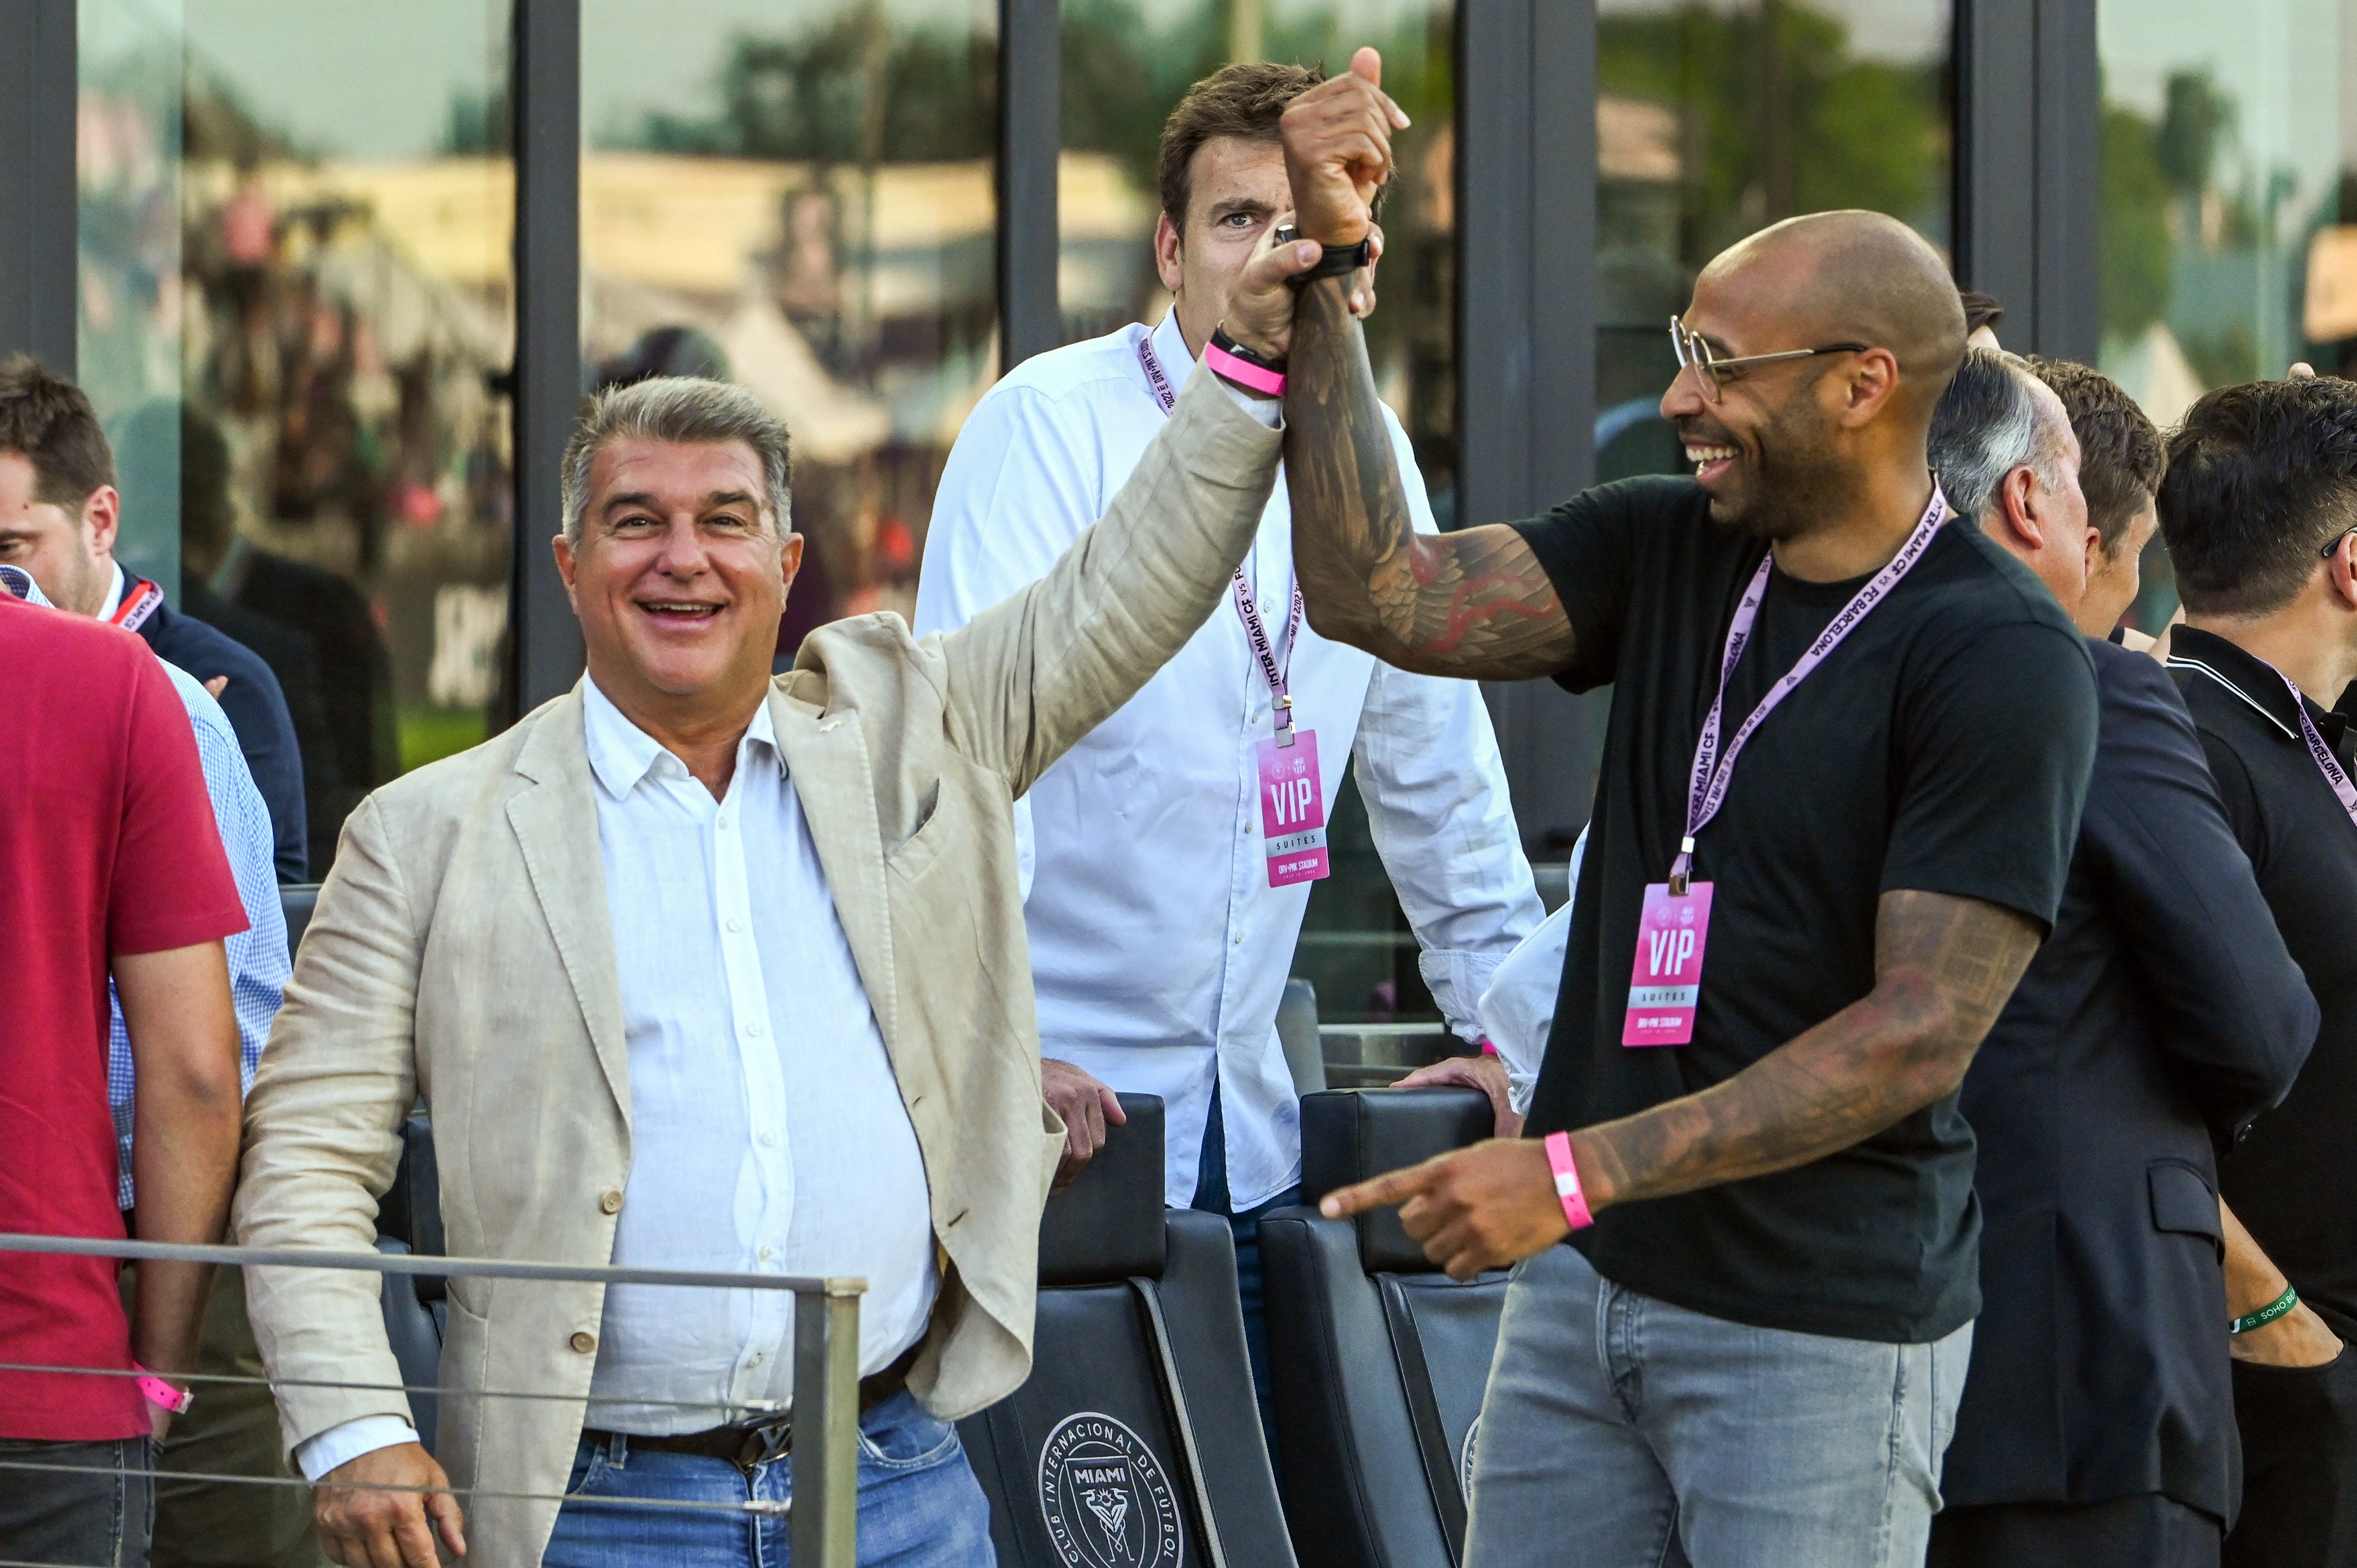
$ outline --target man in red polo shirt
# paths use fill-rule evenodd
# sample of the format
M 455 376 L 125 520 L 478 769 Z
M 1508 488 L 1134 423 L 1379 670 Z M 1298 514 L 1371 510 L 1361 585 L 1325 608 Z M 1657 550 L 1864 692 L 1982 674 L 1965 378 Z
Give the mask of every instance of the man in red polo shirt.
M 216 1242 L 224 1230 L 240 1133 L 238 1040 L 221 939 L 248 923 L 212 817 L 190 723 L 165 671 L 135 635 L 0 594 L 0 670 L 8 672 L 0 709 L 0 939 L 9 955 L 0 992 L 0 1231 L 120 1239 L 115 1137 L 106 1095 L 109 972 L 120 996 L 138 1076 L 133 1159 L 142 1240 Z M 0 1362 L 124 1372 L 141 1365 L 162 1377 L 0 1371 L 0 1559 L 63 1563 L 145 1563 L 152 1504 L 153 1444 L 187 1391 L 178 1375 L 196 1364 L 206 1266 L 144 1263 L 135 1309 L 126 1322 L 112 1258 L 0 1252 Z

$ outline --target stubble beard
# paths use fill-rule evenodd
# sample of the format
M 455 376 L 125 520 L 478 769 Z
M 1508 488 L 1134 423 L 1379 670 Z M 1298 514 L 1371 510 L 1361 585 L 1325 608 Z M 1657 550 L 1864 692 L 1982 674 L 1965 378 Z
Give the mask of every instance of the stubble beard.
M 1831 510 L 1843 489 L 1836 472 L 1835 451 L 1821 421 L 1789 407 L 1759 435 L 1753 483 L 1740 498 L 1711 507 L 1713 521 L 1773 544 L 1808 533 Z

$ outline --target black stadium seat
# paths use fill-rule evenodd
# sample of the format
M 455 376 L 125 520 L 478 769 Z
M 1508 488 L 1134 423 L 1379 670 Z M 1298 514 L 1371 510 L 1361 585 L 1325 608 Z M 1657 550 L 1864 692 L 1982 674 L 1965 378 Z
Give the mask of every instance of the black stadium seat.
M 1071 1187 L 1049 1200 L 1041 1228 L 1040 1281 L 1032 1376 L 1016 1393 L 961 1423 L 961 1434 L 993 1509 L 993 1535 L 1001 1568 L 1290 1568 L 1294 1562 L 1254 1402 L 1239 1307 L 1232 1233 L 1223 1216 L 1165 1208 L 1161 1101 L 1122 1095 L 1128 1124 L 1108 1129 L 1108 1143 Z
M 282 908 L 286 931 L 287 947 L 290 957 L 297 950 L 314 908 L 319 888 L 317 884 L 281 885 L 280 890 Z
M 1461 1561 L 1477 1423 L 1507 1283 L 1502 1270 L 1460 1284 L 1432 1267 L 1387 1208 L 1351 1220 L 1329 1220 L 1309 1207 L 1275 1210 L 1260 1230 L 1275 1415 L 1287 1520 L 1301 1568 L 1447 1568 Z M 1491 1135 L 1494 1115 L 1486 1095 L 1469 1088 L 1329 1090 L 1302 1100 L 1305 1199 Z
M 438 1255 L 446 1251 L 436 1157 L 430 1124 L 424 1114 L 414 1114 L 403 1127 L 404 1150 L 393 1183 L 380 1203 L 378 1249 L 385 1253 Z M 436 1384 L 447 1309 L 447 1282 L 439 1275 L 384 1274 L 382 1297 L 389 1339 L 406 1384 L 427 1389 Z M 433 1393 L 414 1391 L 408 1396 L 414 1423 L 428 1451 L 435 1444 L 436 1401 Z

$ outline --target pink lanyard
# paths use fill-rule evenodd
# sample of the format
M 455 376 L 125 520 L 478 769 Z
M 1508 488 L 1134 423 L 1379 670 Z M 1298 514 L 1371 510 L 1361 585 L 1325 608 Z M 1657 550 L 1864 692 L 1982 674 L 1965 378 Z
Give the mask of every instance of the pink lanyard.
M 1293 705 L 1289 692 L 1289 662 L 1305 617 L 1304 603 L 1297 575 L 1292 578 L 1284 662 L 1278 660 L 1243 566 L 1238 567 L 1232 584 L 1235 601 L 1254 652 L 1271 690 L 1278 744 L 1293 745 Z M 1163 413 L 1168 417 L 1175 407 L 1176 392 L 1152 348 L 1150 333 L 1138 340 L 1138 351 L 1146 376 Z
M 1790 670 L 1774 685 L 1720 750 L 1719 742 L 1727 685 L 1753 630 L 1772 568 L 1773 550 L 1763 557 L 1737 609 L 1727 635 L 1717 692 L 1703 728 L 1692 768 L 1685 833 L 1669 875 L 1670 891 L 1682 896 L 1687 890 L 1696 835 L 1721 809 L 1740 749 L 1778 704 L 1812 672 L 1891 591 L 1925 553 L 1948 514 L 1947 503 L 1936 482 L 1926 511 L 1900 552 L 1857 593 Z
M 2295 683 L 2277 671 L 2291 693 L 2305 741 L 2314 760 L 2353 822 L 2357 822 L 2357 789 L 2306 712 L 2306 700 Z

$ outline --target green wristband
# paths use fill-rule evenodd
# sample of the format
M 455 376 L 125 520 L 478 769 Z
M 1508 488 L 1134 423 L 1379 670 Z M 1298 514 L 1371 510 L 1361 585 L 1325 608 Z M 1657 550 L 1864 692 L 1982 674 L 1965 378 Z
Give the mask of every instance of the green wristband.
M 2229 1325 L 2229 1335 L 2239 1335 L 2262 1326 L 2285 1316 L 2299 1304 L 2296 1289 L 2287 1285 L 2283 1294 L 2266 1305 L 2252 1313 L 2234 1319 Z

